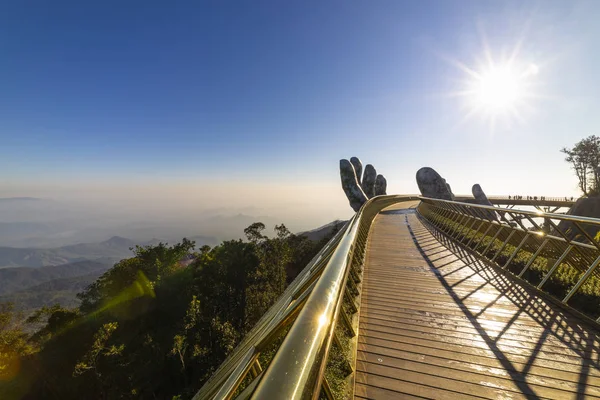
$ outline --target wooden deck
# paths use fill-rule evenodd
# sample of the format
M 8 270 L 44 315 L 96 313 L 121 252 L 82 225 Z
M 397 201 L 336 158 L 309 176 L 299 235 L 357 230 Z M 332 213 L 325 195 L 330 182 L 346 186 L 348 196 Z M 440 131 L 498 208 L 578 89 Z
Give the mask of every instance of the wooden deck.
M 569 399 L 600 398 L 600 337 L 598 331 L 563 309 L 536 296 L 534 292 L 518 285 L 508 278 L 483 264 L 442 238 L 437 239 L 424 227 L 412 209 L 396 209 L 383 211 L 375 221 L 367 251 L 360 315 L 355 393 L 356 398 L 383 399 L 419 398 L 448 399 L 486 398 L 490 399 L 535 398 Z

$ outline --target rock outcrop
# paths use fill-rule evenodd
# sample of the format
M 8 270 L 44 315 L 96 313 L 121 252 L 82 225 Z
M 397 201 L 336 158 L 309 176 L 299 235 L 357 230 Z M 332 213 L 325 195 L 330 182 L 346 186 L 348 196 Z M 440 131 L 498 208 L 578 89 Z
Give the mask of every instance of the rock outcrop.
M 423 167 L 417 171 L 416 176 L 417 184 L 422 195 L 430 198 L 448 200 L 454 200 L 454 195 L 451 190 L 450 185 L 434 169 L 427 167 Z
M 580 216 L 596 218 L 600 218 L 600 197 L 594 196 L 595 197 L 579 198 L 566 214 Z M 570 239 L 576 239 L 581 241 L 588 242 L 588 240 L 574 224 L 568 221 L 561 221 L 558 225 L 558 229 L 566 235 Z M 600 230 L 600 226 L 591 224 L 582 223 L 578 224 L 594 239 Z

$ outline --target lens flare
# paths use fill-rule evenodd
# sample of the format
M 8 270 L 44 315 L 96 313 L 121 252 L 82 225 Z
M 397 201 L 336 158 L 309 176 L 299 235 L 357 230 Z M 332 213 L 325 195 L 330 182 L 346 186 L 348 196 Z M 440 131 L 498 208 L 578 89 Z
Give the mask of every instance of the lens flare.
M 463 113 L 458 125 L 462 125 L 472 119 L 476 118 L 489 125 L 490 133 L 493 134 L 497 123 L 502 123 L 509 127 L 515 122 L 524 123 L 536 112 L 535 100 L 546 97 L 538 91 L 542 86 L 540 80 L 543 76 L 545 61 L 540 64 L 531 62 L 529 58 L 524 54 L 523 47 L 524 39 L 518 40 L 511 52 L 499 51 L 500 57 L 495 57 L 493 52 L 487 43 L 484 35 L 482 39 L 482 49 L 478 51 L 473 63 L 469 64 L 447 56 L 442 56 L 444 60 L 459 70 L 462 74 L 455 87 L 448 95 L 460 100 L 459 105 L 462 109 Z
M 474 95 L 475 101 L 485 108 L 493 111 L 502 110 L 514 106 L 520 98 L 523 89 L 519 81 L 519 76 L 506 67 L 499 67 L 481 75 L 477 82 Z

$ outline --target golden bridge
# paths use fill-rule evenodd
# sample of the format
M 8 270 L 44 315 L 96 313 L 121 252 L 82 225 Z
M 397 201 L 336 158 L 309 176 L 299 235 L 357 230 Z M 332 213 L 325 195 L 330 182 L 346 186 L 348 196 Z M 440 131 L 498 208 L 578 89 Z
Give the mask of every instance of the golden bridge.
M 598 267 L 600 260 L 600 245 L 587 228 L 600 228 L 600 220 L 546 212 L 542 209 L 571 206 L 571 199 L 522 200 L 490 198 L 495 207 L 473 204 L 459 198 L 455 202 L 412 196 L 378 196 L 368 201 L 318 254 L 201 389 L 194 399 L 410 399 L 417 398 L 440 399 L 571 399 L 600 398 L 600 332 L 597 320 L 600 315 Z M 536 210 L 515 209 L 510 206 L 536 206 Z

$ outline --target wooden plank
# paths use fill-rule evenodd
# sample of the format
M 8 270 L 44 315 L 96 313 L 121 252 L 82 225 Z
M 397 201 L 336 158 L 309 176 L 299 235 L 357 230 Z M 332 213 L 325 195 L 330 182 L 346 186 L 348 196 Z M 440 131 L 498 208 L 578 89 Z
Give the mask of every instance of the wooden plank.
M 589 324 L 513 282 L 503 275 L 470 257 L 466 262 L 436 239 L 421 223 L 414 213 L 401 213 L 385 210 L 376 219 L 370 235 L 365 263 L 358 343 L 355 397 L 365 399 L 425 398 L 446 399 L 495 398 L 600 398 L 600 333 Z
M 363 395 L 365 398 L 382 400 L 395 399 L 401 399 L 405 397 L 418 397 L 430 399 L 449 400 L 463 399 L 468 400 L 481 399 L 481 397 L 469 395 L 459 392 L 449 391 L 445 389 L 418 383 L 409 382 L 378 375 L 374 373 L 362 373 L 358 372 L 356 378 L 357 386 L 364 385 L 365 389 L 371 389 Z M 355 392 L 361 393 L 355 387 Z M 372 389 L 380 389 L 375 391 Z
M 470 329 L 466 328 L 446 329 L 444 325 L 430 326 L 423 322 L 417 323 L 411 323 L 407 321 L 397 322 L 375 317 L 371 313 L 362 319 L 363 326 L 380 326 L 390 330 L 398 329 L 402 329 L 419 334 L 420 333 L 444 336 L 442 337 L 465 339 L 469 341 L 481 342 L 485 342 L 481 337 L 482 334 L 487 335 L 498 343 L 502 343 L 508 345 L 515 343 L 514 347 L 525 348 L 530 348 L 538 344 L 539 338 L 544 332 L 539 332 L 538 336 L 531 336 L 526 332 L 504 333 L 500 336 L 501 331 L 490 329 Z M 565 348 L 558 339 L 550 337 L 544 342 L 544 347 L 548 353 L 552 353 L 570 355 L 580 358 L 590 358 L 590 353 L 582 349 Z
M 473 366 L 474 369 L 483 370 L 490 368 L 500 369 L 504 368 L 497 358 L 493 357 L 488 357 L 467 353 L 462 353 L 411 344 L 406 344 L 399 342 L 395 342 L 391 343 L 387 341 L 375 338 L 362 336 L 358 348 L 361 351 L 368 351 L 376 354 L 380 353 L 396 357 L 412 357 L 415 355 L 425 360 L 434 362 L 437 360 L 450 360 L 458 365 Z M 558 368 L 561 364 L 550 364 L 543 362 L 537 362 L 531 365 L 512 361 L 513 371 L 522 371 L 525 367 L 529 367 L 529 374 L 536 376 L 550 378 L 570 382 L 578 382 L 579 378 L 580 367 L 564 368 Z M 592 379 L 588 381 L 588 385 L 600 387 L 600 379 Z M 600 374 L 596 374 L 595 378 L 600 378 Z
M 367 320 L 373 320 L 374 323 L 379 323 L 388 322 L 390 326 L 406 327 L 408 329 L 425 332 L 440 332 L 445 335 L 466 334 L 477 335 L 486 334 L 490 337 L 496 340 L 501 337 L 505 339 L 518 340 L 536 345 L 543 331 L 537 330 L 514 329 L 513 326 L 501 325 L 491 325 L 485 328 L 476 328 L 471 325 L 463 324 L 454 324 L 449 321 L 440 322 L 426 317 L 420 318 L 407 318 L 400 314 L 390 315 L 380 314 L 370 309 L 368 315 L 364 314 Z M 546 340 L 549 345 L 558 346 L 562 344 L 560 340 L 549 335 Z M 586 350 L 582 349 L 572 349 L 578 355 Z M 596 346 L 596 342 L 586 340 L 585 344 Z
M 360 399 L 371 399 L 375 398 L 380 399 L 396 399 L 400 398 L 405 399 L 427 399 L 427 397 L 416 396 L 405 393 L 401 393 L 368 385 L 358 382 L 355 387 L 355 398 Z M 361 375 L 361 379 L 365 379 L 363 375 Z
M 578 388 L 578 382 L 572 382 L 551 378 L 544 378 L 532 375 L 522 376 L 515 370 L 508 371 L 503 368 L 481 368 L 473 364 L 463 363 L 453 360 L 446 360 L 416 355 L 409 356 L 410 353 L 397 357 L 393 357 L 388 353 L 383 354 L 360 351 L 358 355 L 358 359 L 367 363 L 375 364 L 390 369 L 391 376 L 404 375 L 405 371 L 447 378 L 466 383 L 484 382 L 489 386 L 517 393 L 522 392 L 519 383 L 527 383 L 532 391 L 543 397 L 554 398 L 561 398 L 576 392 L 590 396 L 600 397 L 600 388 L 593 386 Z
M 486 357 L 501 361 L 506 360 L 516 369 L 515 364 L 532 365 L 541 365 L 555 369 L 561 369 L 578 373 L 582 370 L 580 364 L 564 363 L 561 361 L 537 358 L 531 361 L 529 356 L 507 353 L 498 350 L 494 351 L 484 348 L 472 347 L 448 344 L 441 342 L 432 342 L 428 340 L 414 338 L 405 336 L 400 333 L 394 336 L 368 330 L 364 330 L 359 340 L 366 342 L 370 339 L 377 339 L 386 343 L 386 347 L 396 348 L 400 348 L 404 345 L 425 347 L 437 351 L 447 351 L 459 354 L 464 354 L 469 356 Z M 600 376 L 595 367 L 590 373 Z

